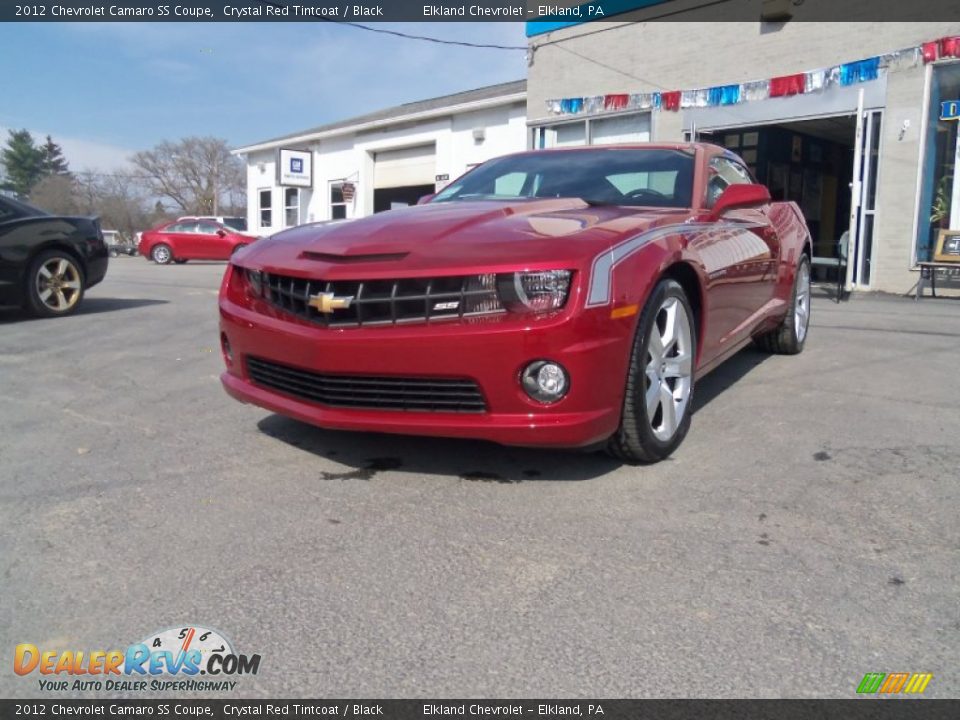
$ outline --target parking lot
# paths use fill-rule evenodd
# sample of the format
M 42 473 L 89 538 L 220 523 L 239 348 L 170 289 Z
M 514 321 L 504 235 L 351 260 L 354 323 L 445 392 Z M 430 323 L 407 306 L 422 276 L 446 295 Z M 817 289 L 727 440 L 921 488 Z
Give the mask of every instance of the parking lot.
M 259 675 L 242 678 L 230 697 L 574 697 L 851 697 L 864 672 L 933 672 L 926 696 L 960 695 L 958 469 L 960 465 L 960 302 L 857 297 L 841 306 L 818 297 L 806 351 L 799 357 L 770 357 L 749 349 L 699 383 L 692 431 L 674 457 L 654 467 L 628 467 L 600 455 L 516 449 L 482 443 L 323 431 L 232 400 L 220 389 L 216 296 L 223 263 L 160 267 L 139 258 L 118 258 L 75 317 L 34 322 L 13 311 L 0 312 L 0 645 L 6 658 L 0 696 L 38 696 L 36 676 L 21 679 L 8 669 L 15 644 L 25 642 L 67 649 L 121 649 L 157 630 L 189 623 L 217 628 L 242 652 L 263 655 Z

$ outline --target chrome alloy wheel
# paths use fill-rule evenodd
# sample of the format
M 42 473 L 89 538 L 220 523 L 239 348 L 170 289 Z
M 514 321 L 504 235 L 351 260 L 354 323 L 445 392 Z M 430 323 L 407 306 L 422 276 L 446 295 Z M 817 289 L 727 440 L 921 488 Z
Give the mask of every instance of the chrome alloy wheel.
M 805 262 L 800 265 L 796 282 L 796 294 L 794 304 L 794 329 L 796 340 L 802 344 L 807 333 L 811 313 L 810 300 L 810 272 L 809 267 Z
M 691 322 L 684 304 L 675 297 L 667 297 L 659 308 L 648 340 L 645 373 L 645 400 L 647 415 L 654 436 L 663 443 L 672 439 L 683 419 L 691 396 L 693 368 Z
M 64 257 L 52 257 L 39 267 L 35 278 L 37 295 L 42 303 L 53 312 L 61 313 L 71 309 L 79 300 L 81 293 L 81 278 L 80 271 L 74 263 Z
M 159 264 L 165 264 L 169 262 L 171 258 L 171 253 L 168 247 L 164 245 L 158 245 L 152 250 L 153 260 Z

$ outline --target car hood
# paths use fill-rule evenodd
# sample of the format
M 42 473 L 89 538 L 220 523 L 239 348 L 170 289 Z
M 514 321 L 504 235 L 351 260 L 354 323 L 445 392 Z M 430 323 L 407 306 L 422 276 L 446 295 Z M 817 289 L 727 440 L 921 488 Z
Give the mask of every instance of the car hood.
M 681 221 L 689 216 L 685 211 L 607 206 L 594 207 L 574 197 L 526 201 L 471 201 L 435 203 L 389 211 L 353 221 L 302 226 L 272 236 L 246 249 L 236 262 L 247 267 L 311 278 L 321 272 L 330 279 L 364 276 L 385 277 L 398 272 L 424 274 L 436 271 L 495 272 L 523 269 L 576 268 L 623 239 L 663 223 Z

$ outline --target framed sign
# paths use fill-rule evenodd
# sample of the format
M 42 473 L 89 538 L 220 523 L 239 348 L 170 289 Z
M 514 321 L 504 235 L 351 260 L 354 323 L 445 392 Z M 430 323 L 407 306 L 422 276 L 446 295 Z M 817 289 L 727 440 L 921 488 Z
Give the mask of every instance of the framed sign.
M 278 150 L 277 173 L 277 185 L 299 187 L 312 187 L 313 183 L 312 168 L 312 152 L 308 150 L 301 150 L 282 148 Z
M 944 121 L 949 120 L 955 121 L 960 119 L 960 100 L 954 100 L 941 102 L 941 107 L 939 119 Z
M 938 236 L 933 259 L 936 262 L 950 262 L 960 264 L 960 230 L 940 230 Z

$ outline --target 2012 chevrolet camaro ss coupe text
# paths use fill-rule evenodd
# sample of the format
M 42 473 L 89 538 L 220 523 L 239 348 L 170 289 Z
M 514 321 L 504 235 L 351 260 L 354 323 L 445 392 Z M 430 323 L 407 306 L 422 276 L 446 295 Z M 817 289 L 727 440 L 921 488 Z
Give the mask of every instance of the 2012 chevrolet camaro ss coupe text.
M 221 382 L 234 398 L 326 428 L 486 439 L 512 445 L 580 447 L 602 445 L 628 463 L 662 460 L 678 446 L 689 429 L 694 382 L 752 340 L 770 351 L 790 354 L 802 351 L 810 318 L 810 233 L 794 203 L 774 202 L 734 153 L 708 144 L 653 144 L 535 151 L 498 158 L 478 166 L 423 204 L 340 224 L 298 227 L 251 246 L 235 255 L 220 288 L 221 341 L 227 367 Z

